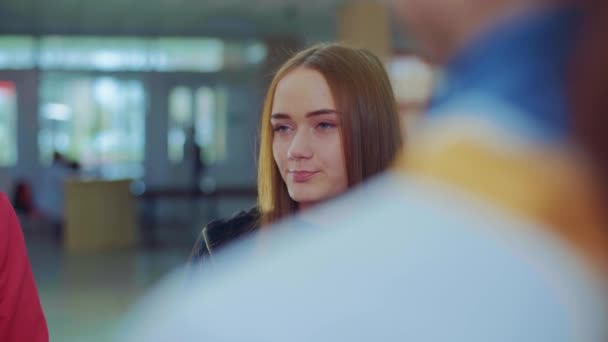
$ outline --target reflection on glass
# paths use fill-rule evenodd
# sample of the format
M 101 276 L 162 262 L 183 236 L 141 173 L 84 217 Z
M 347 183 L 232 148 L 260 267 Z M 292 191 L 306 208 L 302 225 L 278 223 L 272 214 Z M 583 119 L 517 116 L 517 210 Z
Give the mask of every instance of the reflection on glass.
M 0 69 L 30 69 L 38 66 L 44 70 L 85 70 L 108 71 L 215 72 L 225 69 L 231 70 L 260 64 L 266 56 L 267 52 L 264 44 L 254 40 L 224 40 L 212 38 L 190 38 L 168 37 L 150 38 L 130 37 L 78 36 L 47 35 L 36 38 L 29 36 L 0 36 Z
M 200 87 L 196 92 L 196 100 L 197 104 L 196 113 L 196 143 L 203 147 L 208 147 L 212 146 L 214 141 L 215 121 L 214 115 L 216 106 L 214 93 L 212 89 L 208 87 Z
M 205 38 L 164 38 L 152 39 L 129 37 L 81 37 L 48 36 L 41 38 L 40 63 L 43 69 L 93 70 L 108 71 L 186 71 L 209 72 L 222 70 L 223 65 L 224 44 L 222 40 Z
M 198 103 L 196 120 L 197 124 L 197 132 L 200 132 L 199 136 L 201 148 L 201 158 L 207 163 L 211 163 L 226 160 L 227 125 L 227 113 L 226 108 L 227 102 L 227 94 L 225 88 L 219 88 L 213 89 L 204 87 L 197 90 L 197 103 Z
M 41 101 L 40 115 L 39 148 L 42 161 L 48 164 L 51 160 L 53 151 L 57 151 L 66 155 L 70 158 L 80 162 L 85 170 L 94 171 L 105 178 L 140 177 L 143 173 L 143 166 L 145 135 L 145 94 L 143 84 L 138 80 L 109 77 L 97 77 L 68 73 L 46 73 L 42 76 L 40 93 Z
M 96 37 L 92 36 L 86 37 L 46 36 L 40 39 L 40 66 L 44 69 L 87 70 L 114 71 L 128 70 L 133 71 L 142 71 L 149 70 L 150 66 L 148 62 L 147 41 L 139 38 L 125 37 Z
M 263 44 L 255 41 L 245 42 L 230 41 L 225 43 L 224 52 L 224 61 L 225 69 L 237 69 L 245 65 L 255 65 L 261 63 L 266 58 L 267 52 L 266 46 Z
M 0 81 L 0 167 L 15 166 L 17 159 L 16 123 L 17 110 L 16 99 L 17 99 L 16 88 L 13 82 L 6 81 Z
M 226 159 L 226 132 L 227 128 L 226 111 L 226 91 L 222 88 L 200 87 L 196 89 L 193 96 L 191 88 L 183 86 L 177 86 L 169 93 L 169 120 L 168 143 L 169 159 L 174 163 L 182 163 L 187 152 L 192 148 L 191 144 L 197 144 L 200 148 L 200 158 L 208 164 Z M 192 110 L 193 102 L 195 111 Z
M 173 163 L 179 163 L 183 160 L 185 151 L 184 152 L 188 131 L 188 130 L 192 125 L 192 91 L 187 87 L 182 87 L 180 86 L 173 89 L 169 95 L 169 119 L 168 142 L 168 148 L 169 160 Z
M 34 38 L 27 36 L 0 36 L 0 69 L 29 69 L 35 67 L 34 48 Z
M 151 43 L 150 53 L 151 57 L 150 61 L 152 69 L 159 71 L 195 71 L 212 72 L 221 70 L 223 66 L 224 42 L 218 39 L 190 38 L 161 38 L 156 41 Z

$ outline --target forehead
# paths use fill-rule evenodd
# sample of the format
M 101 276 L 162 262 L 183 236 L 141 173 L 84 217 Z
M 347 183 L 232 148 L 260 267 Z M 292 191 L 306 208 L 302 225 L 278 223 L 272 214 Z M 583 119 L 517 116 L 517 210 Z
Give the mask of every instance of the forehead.
M 273 112 L 281 112 L 293 115 L 297 115 L 320 109 L 335 109 L 334 100 L 328 83 L 320 72 L 308 68 L 298 67 L 285 75 L 278 83 L 275 91 L 273 105 Z

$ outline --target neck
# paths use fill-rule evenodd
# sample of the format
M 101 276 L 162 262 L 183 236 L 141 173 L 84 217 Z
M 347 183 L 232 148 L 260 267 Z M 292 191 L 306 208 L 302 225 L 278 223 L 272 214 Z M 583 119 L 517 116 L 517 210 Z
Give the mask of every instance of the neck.
M 305 212 L 309 210 L 314 207 L 316 203 L 314 202 L 301 202 L 299 203 L 298 204 L 298 212 L 300 213 Z

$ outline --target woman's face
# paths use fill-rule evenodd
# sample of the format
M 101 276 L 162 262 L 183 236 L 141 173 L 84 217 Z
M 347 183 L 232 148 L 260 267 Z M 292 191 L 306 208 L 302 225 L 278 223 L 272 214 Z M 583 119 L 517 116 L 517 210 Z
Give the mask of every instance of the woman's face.
M 271 115 L 271 123 L 273 130 L 273 154 L 275 162 L 286 185 L 291 198 L 303 208 L 333 197 L 345 191 L 349 187 L 341 136 L 341 114 L 337 112 L 330 88 L 322 74 L 315 70 L 299 67 L 290 72 L 280 80 L 275 91 Z

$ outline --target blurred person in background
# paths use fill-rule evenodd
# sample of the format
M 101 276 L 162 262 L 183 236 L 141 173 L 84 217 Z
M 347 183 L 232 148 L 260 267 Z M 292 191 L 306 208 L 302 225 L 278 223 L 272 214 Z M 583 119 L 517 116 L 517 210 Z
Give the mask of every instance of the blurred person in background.
M 41 214 L 38 210 L 36 206 L 31 185 L 27 180 L 21 178 L 16 184 L 13 191 L 12 202 L 14 208 L 17 213 L 18 214 L 25 217 L 35 217 Z
M 53 228 L 53 235 L 58 243 L 62 241 L 63 233 L 65 194 L 65 182 L 70 179 L 76 177 L 81 166 L 76 162 L 68 160 L 65 156 L 58 152 L 54 152 L 51 166 L 45 170 L 42 179 L 40 202 L 40 207 L 45 216 L 50 220 Z
M 608 19 L 605 2 L 556 0 L 394 0 L 396 11 L 428 52 L 447 67 L 444 83 L 437 89 L 429 111 L 408 141 L 408 147 L 395 170 L 339 199 L 305 214 L 319 217 L 328 229 L 307 230 L 295 229 L 276 237 L 269 252 L 256 260 L 238 261 L 243 249 L 254 242 L 247 240 L 216 257 L 216 262 L 236 267 L 224 268 L 184 295 L 182 286 L 167 282 L 138 307 L 123 331 L 127 341 L 161 341 L 169 339 L 223 341 L 365 341 L 376 340 L 450 341 L 608 341 L 607 242 L 604 182 L 608 145 L 597 124 L 603 122 L 608 76 L 599 56 L 606 56 L 604 28 Z M 163 307 L 162 316 L 153 307 Z
M 200 145 L 197 139 L 196 129 L 194 125 L 188 128 L 186 136 L 186 142 L 184 143 L 185 149 L 187 152 L 186 157 L 189 163 L 191 171 L 191 189 L 196 192 L 200 190 L 202 180 L 205 175 L 206 165 L 201 154 L 202 150 Z
M 16 182 L 12 195 L 12 203 L 19 220 L 24 233 L 24 234 L 33 233 L 37 234 L 48 230 L 48 220 L 43 213 L 37 206 L 37 198 L 30 182 L 25 179 L 21 179 Z
M 394 159 L 402 144 L 397 108 L 390 82 L 381 61 L 369 51 L 337 44 L 321 44 L 297 53 L 279 69 L 269 87 L 261 119 L 261 139 L 258 166 L 258 206 L 247 212 L 242 212 L 228 219 L 211 222 L 204 229 L 193 250 L 193 260 L 200 261 L 227 243 L 243 235 L 274 223 L 290 215 L 342 194 L 348 189 L 387 169 Z
M 16 215 L 8 200 L 4 195 L 0 193 L 0 341 L 7 342 L 21 342 L 25 341 L 38 342 L 44 342 L 49 340 L 48 332 L 45 317 L 43 313 L 26 249 L 22 232 Z

